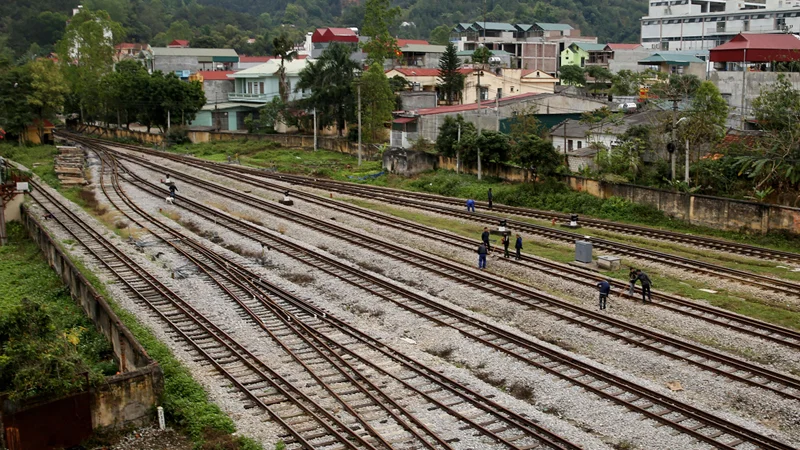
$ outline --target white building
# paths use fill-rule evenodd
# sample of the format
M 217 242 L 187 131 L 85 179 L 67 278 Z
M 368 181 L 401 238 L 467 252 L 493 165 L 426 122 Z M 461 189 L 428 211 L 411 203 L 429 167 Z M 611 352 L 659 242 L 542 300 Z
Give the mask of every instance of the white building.
M 750 33 L 765 33 L 800 32 L 800 0 L 650 0 L 648 15 L 641 19 L 641 42 L 645 49 L 679 51 L 709 49 L 726 42 L 741 32 Z

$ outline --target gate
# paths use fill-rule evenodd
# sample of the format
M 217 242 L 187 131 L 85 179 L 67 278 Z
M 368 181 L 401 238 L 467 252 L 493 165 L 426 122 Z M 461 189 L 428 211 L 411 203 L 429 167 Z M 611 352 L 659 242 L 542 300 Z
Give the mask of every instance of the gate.
M 1 418 L 3 425 L 7 450 L 49 450 L 59 448 L 68 448 L 79 444 L 92 435 L 92 420 L 90 408 L 91 394 L 86 391 L 50 402 L 42 403 L 32 406 L 15 404 L 9 401 L 3 401 Z

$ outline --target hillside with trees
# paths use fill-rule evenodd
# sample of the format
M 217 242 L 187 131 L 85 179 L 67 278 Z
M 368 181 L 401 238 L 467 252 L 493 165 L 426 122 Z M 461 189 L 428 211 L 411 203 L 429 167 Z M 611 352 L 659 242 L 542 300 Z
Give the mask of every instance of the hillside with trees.
M 189 39 L 194 47 L 228 47 L 247 54 L 272 54 L 272 41 L 283 32 L 297 42 L 309 31 L 322 26 L 342 26 L 363 28 L 365 0 L 83 0 L 7 0 L 0 3 L 0 56 L 17 61 L 47 54 L 54 50 L 54 44 L 62 37 L 72 9 L 80 3 L 91 10 L 104 10 L 125 28 L 125 41 L 149 43 L 154 46 L 162 46 L 174 39 Z M 451 27 L 457 23 L 484 20 L 522 23 L 543 22 L 563 22 L 580 29 L 584 35 L 597 35 L 600 42 L 638 42 L 640 29 L 639 20 L 647 11 L 647 3 L 641 0 L 562 0 L 525 2 L 520 0 L 467 0 L 459 2 L 436 0 L 394 0 L 393 5 L 400 7 L 399 12 L 390 25 L 390 31 L 394 37 L 427 39 L 440 44 L 446 43 Z

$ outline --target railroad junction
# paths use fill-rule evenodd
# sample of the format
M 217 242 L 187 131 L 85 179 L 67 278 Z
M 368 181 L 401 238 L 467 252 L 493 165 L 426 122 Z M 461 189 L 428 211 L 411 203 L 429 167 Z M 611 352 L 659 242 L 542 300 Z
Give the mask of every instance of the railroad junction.
M 477 213 L 467 213 L 458 199 L 267 172 L 69 135 L 63 136 L 84 150 L 89 163 L 89 188 L 106 214 L 93 216 L 36 179 L 28 207 L 31 214 L 53 216 L 46 224 L 57 239 L 72 242 L 67 249 L 102 279 L 117 302 L 134 313 L 174 350 L 243 432 L 269 444 L 282 440 L 291 448 L 664 448 L 798 448 L 800 437 L 800 333 L 654 288 L 652 305 L 620 296 L 627 283 L 614 281 L 610 310 L 597 311 L 596 273 L 549 260 L 528 249 L 520 260 L 502 258 L 502 249 L 494 245 L 485 272 L 475 270 L 477 238 L 428 224 L 436 220 L 458 230 L 481 229 L 502 217 L 532 245 L 566 246 L 582 234 L 540 225 L 563 216 L 497 205 L 489 212 L 480 201 Z M 800 308 L 800 286 L 798 282 L 640 245 L 640 241 L 669 243 L 720 257 L 800 267 L 800 255 L 727 242 L 581 218 L 582 227 L 629 236 L 629 242 L 592 237 L 594 248 L 652 272 L 794 309 Z M 179 188 L 172 202 L 162 180 L 167 174 Z

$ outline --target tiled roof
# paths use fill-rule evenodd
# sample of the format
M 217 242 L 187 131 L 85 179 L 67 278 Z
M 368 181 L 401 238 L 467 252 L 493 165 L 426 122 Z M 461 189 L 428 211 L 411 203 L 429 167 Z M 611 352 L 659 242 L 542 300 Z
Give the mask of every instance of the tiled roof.
M 442 53 L 446 50 L 446 46 L 435 45 L 408 44 L 400 48 L 401 52 L 416 53 Z
M 485 22 L 479 21 L 472 24 L 473 28 L 478 29 L 483 29 L 493 31 L 507 31 L 512 32 L 517 31 L 516 27 L 508 23 L 490 22 Z
M 336 36 L 353 36 L 357 34 L 352 30 L 348 28 L 327 28 L 328 32 Z
M 179 48 L 155 47 L 152 49 L 154 56 L 184 56 L 207 57 L 238 57 L 238 55 L 234 49 L 217 49 L 195 48 Z
M 273 56 L 253 56 L 239 55 L 239 63 L 263 63 L 268 61 L 274 58 Z
M 575 45 L 583 50 L 587 52 L 596 51 L 601 51 L 605 50 L 606 44 L 600 44 L 581 42 L 574 42 L 573 45 Z
M 679 53 L 657 52 L 648 57 L 641 60 L 637 63 L 645 65 L 648 64 L 654 64 L 667 63 L 673 65 L 678 65 L 687 66 L 691 63 L 704 63 L 704 61 L 692 55 L 688 54 Z

